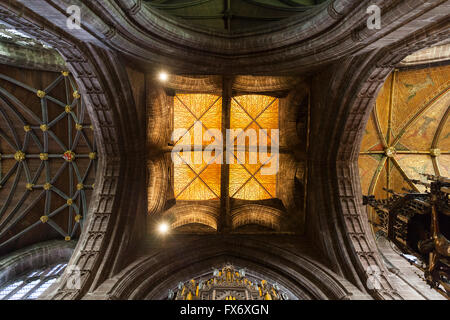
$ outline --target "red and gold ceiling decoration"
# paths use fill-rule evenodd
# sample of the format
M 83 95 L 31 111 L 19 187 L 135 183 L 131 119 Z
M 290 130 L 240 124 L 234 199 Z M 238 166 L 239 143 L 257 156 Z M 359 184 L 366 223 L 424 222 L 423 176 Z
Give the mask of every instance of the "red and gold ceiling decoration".
M 87 111 L 73 78 L 65 71 L 60 73 L 35 71 L 2 66 L 0 77 L 0 250 L 13 250 L 14 246 L 21 247 L 45 240 L 62 238 L 68 241 L 79 236 L 87 212 L 90 195 L 93 188 L 97 161 L 94 135 Z

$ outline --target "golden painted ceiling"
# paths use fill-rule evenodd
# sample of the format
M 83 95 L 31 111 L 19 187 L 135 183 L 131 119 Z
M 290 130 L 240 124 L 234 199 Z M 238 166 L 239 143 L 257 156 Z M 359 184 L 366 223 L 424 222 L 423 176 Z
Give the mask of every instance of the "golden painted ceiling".
M 202 155 L 202 151 L 194 151 L 190 152 L 179 152 L 175 153 L 175 157 L 179 157 L 180 163 L 174 163 L 174 188 L 175 198 L 179 200 L 207 200 L 220 198 L 220 190 L 221 170 L 220 165 L 214 162 L 215 158 L 208 162 Z M 211 141 L 203 141 L 204 134 L 209 129 L 216 129 L 221 130 L 222 108 L 222 97 L 210 94 L 179 94 L 174 97 L 174 129 L 186 130 L 186 133 L 175 142 L 175 145 L 180 144 L 192 146 L 196 145 L 194 130 L 195 123 L 201 123 L 201 136 L 200 147 L 206 146 Z M 195 158 L 200 157 L 201 161 L 198 164 Z
M 300 234 L 304 232 L 306 209 L 307 175 L 306 156 L 308 148 L 308 137 L 310 89 L 307 82 L 300 78 L 238 76 L 234 79 L 212 76 L 171 76 L 163 86 L 148 91 L 149 104 L 146 114 L 153 119 L 147 122 L 148 164 L 147 178 L 148 194 L 147 210 L 148 214 L 148 230 L 152 233 L 161 225 L 181 233 L 224 232 L 252 233 L 257 232 L 294 232 Z M 143 83 L 134 73 L 135 84 Z
M 248 200 L 260 200 L 276 198 L 276 174 L 264 174 L 261 172 L 263 167 L 268 165 L 263 161 L 261 161 L 260 154 L 256 160 L 256 152 L 246 152 L 241 155 L 235 151 L 234 156 L 236 160 L 236 164 L 230 164 L 230 187 L 229 185 L 230 196 L 234 198 Z M 266 145 L 270 146 L 272 144 L 271 133 L 269 130 L 278 129 L 278 115 L 279 99 L 273 97 L 260 95 L 243 95 L 245 96 L 233 97 L 231 103 L 231 120 L 230 129 L 236 129 L 243 128 L 247 133 L 247 130 L 254 130 L 258 137 L 266 137 Z M 239 151 L 242 147 L 246 147 L 250 144 L 247 142 L 242 146 L 236 141 L 235 143 Z M 255 161 L 251 161 L 251 156 L 255 156 Z M 258 146 L 262 145 L 258 140 Z M 264 132 L 261 135 L 260 131 Z
M 222 109 L 222 97 L 209 94 L 177 94 L 174 98 L 174 129 L 185 130 L 186 134 L 176 140 L 175 144 L 204 148 L 215 140 L 205 138 L 206 130 L 215 129 L 221 131 Z M 221 194 L 221 165 L 215 161 L 218 157 L 222 158 L 222 154 L 217 154 L 208 162 L 200 150 L 190 152 L 177 152 L 176 156 L 182 161 L 174 164 L 174 188 L 175 198 L 179 200 L 208 200 L 219 199 Z M 229 168 L 229 195 L 233 198 L 247 200 L 260 200 L 276 198 L 276 174 L 264 174 L 260 171 L 269 164 L 266 162 L 262 162 L 258 152 L 249 150 L 250 142 L 248 138 L 242 146 L 238 135 L 234 140 L 235 149 L 232 153 L 233 162 Z M 243 129 L 243 136 L 252 129 L 256 134 L 256 142 L 261 137 L 267 137 L 266 146 L 272 145 L 271 129 L 278 129 L 278 98 L 261 95 L 244 95 L 231 98 L 230 129 Z M 201 125 L 203 139 L 196 141 L 194 131 L 196 123 Z M 197 155 L 202 162 L 194 161 Z M 255 161 L 251 161 L 251 157 L 255 157 Z M 268 153 L 269 159 L 272 155 Z
M 431 174 L 448 177 L 450 173 L 450 126 L 448 117 L 450 108 L 450 65 L 431 68 L 404 70 L 396 70 L 388 77 L 377 98 L 375 106 L 366 127 L 361 146 L 359 161 L 359 165 L 362 193 L 366 195 L 373 195 L 377 198 L 387 198 L 387 193 L 383 188 L 401 192 L 406 190 L 424 191 L 424 186 L 416 184 L 412 180 L 425 180 L 421 174 Z M 375 219 L 375 215 L 370 214 L 370 219 Z

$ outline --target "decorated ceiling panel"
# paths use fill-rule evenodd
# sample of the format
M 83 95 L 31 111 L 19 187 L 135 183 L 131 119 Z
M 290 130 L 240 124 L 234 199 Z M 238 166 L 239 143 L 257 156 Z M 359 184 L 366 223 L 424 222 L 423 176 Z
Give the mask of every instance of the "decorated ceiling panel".
M 308 145 L 309 103 L 309 87 L 297 79 L 283 79 L 283 83 L 292 83 L 290 88 L 285 85 L 280 88 L 278 78 L 262 76 L 256 77 L 251 76 L 232 78 L 171 76 L 162 88 L 148 91 L 148 127 L 151 133 L 148 137 L 147 172 L 148 202 L 148 233 L 160 233 L 159 226 L 182 233 L 225 232 L 290 232 L 303 233 L 306 210 L 306 199 L 307 167 L 305 162 Z M 157 134 L 160 143 L 154 143 Z
M 426 180 L 422 174 L 430 174 L 449 177 L 450 151 L 449 110 L 450 102 L 450 65 L 431 68 L 404 70 L 396 70 L 387 79 L 377 98 L 375 107 L 367 124 L 361 145 L 359 164 L 362 194 L 374 194 L 376 198 L 386 198 L 387 194 L 386 189 L 402 192 L 406 189 L 424 192 L 425 187 L 416 183 L 412 180 Z M 374 215 L 370 218 L 375 219 Z
M 201 164 L 190 163 L 188 159 L 193 159 L 197 153 L 201 158 L 201 151 L 196 151 L 194 152 L 180 152 L 179 156 L 183 163 L 178 164 L 174 164 L 174 186 L 175 198 L 179 200 L 210 200 L 220 198 L 220 176 L 221 174 L 220 165 L 213 163 L 207 163 L 206 161 L 202 160 Z
M 0 250 L 9 250 L 16 246 L 20 247 L 44 240 L 63 238 L 68 241 L 78 236 L 87 212 L 90 193 L 94 186 L 97 153 L 92 127 L 80 94 L 74 81 L 68 72 L 41 72 L 2 66 L 0 79 Z
M 222 108 L 222 97 L 209 94 L 179 94 L 174 97 L 174 130 L 181 130 L 181 137 L 175 140 L 175 145 L 203 148 L 212 142 L 212 138 L 204 140 L 205 134 L 209 129 L 214 129 L 221 130 Z M 175 198 L 179 200 L 210 200 L 220 198 L 220 181 L 221 173 L 220 164 L 215 163 L 213 158 L 210 162 L 204 157 L 202 151 L 185 152 L 175 152 L 175 157 L 181 161 L 174 162 L 174 188 Z M 198 134 L 194 130 L 199 130 Z
M 279 99 L 273 97 L 261 95 L 242 95 L 244 96 L 233 97 L 231 103 L 231 115 L 230 128 L 235 130 L 242 129 L 242 135 L 252 136 L 248 132 L 254 132 L 254 146 L 250 138 L 246 138 L 243 146 L 239 140 L 241 135 L 237 136 L 235 140 L 236 150 L 233 154 L 236 163 L 230 164 L 230 184 L 229 188 L 230 196 L 234 198 L 248 200 L 261 200 L 265 199 L 276 198 L 276 173 L 270 174 L 264 174 L 263 168 L 269 167 L 269 162 L 277 155 L 268 153 L 267 159 L 261 159 L 261 155 L 254 147 L 263 145 L 272 146 L 273 133 L 272 129 L 278 129 Z M 251 152 L 239 152 L 245 149 Z M 278 144 L 278 139 L 273 144 Z M 265 140 L 261 142 L 261 138 Z
M 278 129 L 278 99 L 273 97 L 261 95 L 245 95 L 232 98 L 230 116 L 230 129 L 237 130 L 233 141 L 236 149 L 231 152 L 233 161 L 229 166 L 229 197 L 246 200 L 260 200 L 276 198 L 276 172 L 269 174 L 265 173 L 270 169 L 271 161 L 277 155 L 267 152 L 267 158 L 261 158 L 257 148 L 261 143 L 260 138 L 264 139 L 264 143 L 269 147 L 273 144 L 278 144 L 278 139 L 273 134 L 272 129 Z M 203 149 L 215 140 L 203 138 L 208 129 L 221 130 L 222 112 L 222 99 L 218 96 L 207 94 L 177 94 L 174 98 L 174 130 L 181 130 L 174 142 L 177 145 Z M 201 151 L 176 151 L 174 157 L 180 161 L 174 163 L 174 188 L 175 198 L 179 200 L 211 200 L 220 198 L 221 190 L 221 165 L 215 160 L 223 155 L 214 153 L 212 159 L 207 159 Z M 195 130 L 200 130 L 201 138 L 196 137 Z M 254 136 L 253 140 L 245 137 Z

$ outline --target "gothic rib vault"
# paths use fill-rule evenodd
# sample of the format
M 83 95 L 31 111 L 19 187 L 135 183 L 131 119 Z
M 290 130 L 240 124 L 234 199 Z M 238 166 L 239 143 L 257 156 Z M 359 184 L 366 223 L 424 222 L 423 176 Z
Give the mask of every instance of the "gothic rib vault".
M 84 17 L 81 29 L 69 33 L 65 28 L 66 15 L 61 1 L 50 1 L 16 2 L 0 1 L 0 19 L 32 36 L 51 44 L 63 57 L 76 80 L 93 125 L 99 154 L 96 182 L 85 227 L 71 260 L 81 269 L 82 285 L 80 289 L 64 288 L 64 280 L 71 275 L 66 271 L 62 281 L 52 287 L 47 296 L 52 299 L 97 298 L 162 298 L 161 292 L 190 277 L 194 278 L 212 266 L 227 262 L 250 266 L 259 273 L 268 275 L 302 298 L 325 299 L 371 297 L 379 299 L 399 299 L 408 297 L 408 293 L 398 292 L 381 260 L 361 202 L 357 161 L 362 134 L 378 91 L 395 66 L 411 53 L 448 39 L 448 23 L 445 18 L 450 6 L 449 1 L 382 1 L 384 27 L 379 31 L 365 29 L 366 1 L 330 1 L 317 7 L 314 15 L 306 16 L 299 22 L 292 17 L 246 34 L 222 36 L 193 27 L 185 28 L 165 16 L 156 23 L 160 16 L 141 1 L 119 0 L 110 3 L 94 1 L 78 2 L 89 14 Z M 179 77 L 180 85 L 188 87 L 199 83 L 221 91 L 234 89 L 223 86 L 222 77 L 239 74 L 256 76 L 262 73 L 272 76 L 283 75 L 305 80 L 309 87 L 311 111 L 310 115 L 307 183 L 305 232 L 301 234 L 287 234 L 265 235 L 224 233 L 219 235 L 184 235 L 165 242 L 154 238 L 145 228 L 148 224 L 146 171 L 147 164 L 146 136 L 154 134 L 150 150 L 167 143 L 157 133 L 161 128 L 148 132 L 146 122 L 149 118 L 154 126 L 162 126 L 166 110 L 156 108 L 148 110 L 147 106 L 164 98 L 164 91 L 153 75 L 163 67 L 173 74 L 219 75 L 211 77 Z M 382 273 L 382 289 L 371 290 L 366 287 L 368 265 L 378 265 Z M 236 78 L 235 87 L 255 84 L 264 86 L 254 77 Z M 148 176 L 155 186 L 166 183 L 165 173 Z M 284 80 L 271 79 L 269 88 L 282 87 Z M 165 205 L 155 196 L 155 209 Z M 176 259 L 183 252 L 193 253 Z M 300 99 L 294 93 L 291 99 Z

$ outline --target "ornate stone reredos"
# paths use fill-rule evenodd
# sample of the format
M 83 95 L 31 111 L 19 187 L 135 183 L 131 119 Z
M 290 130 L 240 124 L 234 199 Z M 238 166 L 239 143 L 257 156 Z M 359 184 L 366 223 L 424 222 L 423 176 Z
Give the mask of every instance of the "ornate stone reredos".
M 259 281 L 246 276 L 246 269 L 238 269 L 231 264 L 226 264 L 221 268 L 214 268 L 212 274 L 201 278 L 191 280 L 184 283 L 180 282 L 176 290 L 169 290 L 169 299 L 182 300 L 285 300 L 289 298 L 286 293 L 282 292 L 277 284 L 270 284 L 265 280 Z

